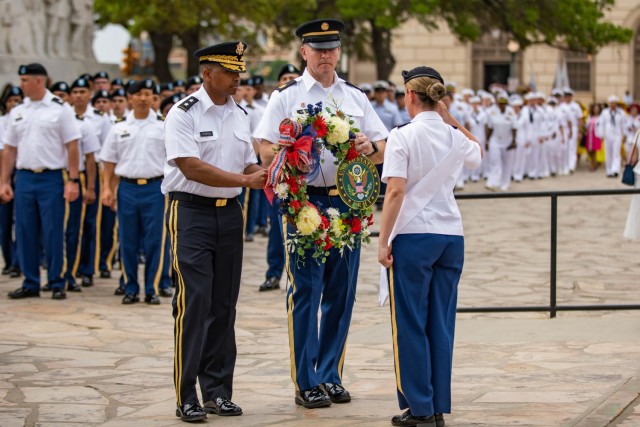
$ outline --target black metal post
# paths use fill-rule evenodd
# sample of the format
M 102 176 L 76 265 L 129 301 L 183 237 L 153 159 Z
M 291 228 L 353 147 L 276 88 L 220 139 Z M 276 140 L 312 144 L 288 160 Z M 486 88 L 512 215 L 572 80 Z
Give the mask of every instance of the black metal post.
M 557 257 L 557 203 L 558 197 L 556 193 L 551 196 L 551 209 L 550 252 L 550 318 L 556 318 L 557 300 L 556 302 L 557 295 L 556 291 Z

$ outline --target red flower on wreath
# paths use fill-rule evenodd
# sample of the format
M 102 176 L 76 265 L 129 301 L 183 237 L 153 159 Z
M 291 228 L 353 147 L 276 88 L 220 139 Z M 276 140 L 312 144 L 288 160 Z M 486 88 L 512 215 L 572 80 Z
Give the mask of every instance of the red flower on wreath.
M 297 200 L 292 200 L 289 204 L 290 208 L 291 207 L 297 212 L 299 211 L 301 207 L 301 203 Z
M 356 149 L 355 148 L 355 144 L 352 140 L 351 145 L 346 155 L 346 159 L 349 161 L 350 161 L 358 157 L 359 155 Z
M 333 247 L 333 245 L 328 239 L 325 241 L 324 250 L 327 251 Z
M 322 230 L 326 230 L 330 227 L 330 223 L 326 216 L 321 216 L 321 223 L 318 227 Z
M 316 116 L 316 117 L 313 123 L 313 127 L 317 134 L 317 137 L 322 138 L 326 137 L 327 131 L 327 126 L 325 121 L 323 117 L 321 116 Z
M 356 217 L 354 217 L 351 221 L 351 233 L 352 233 L 356 234 L 361 232 L 362 228 L 362 225 L 360 219 Z
M 289 189 L 292 194 L 297 195 L 297 194 L 299 190 L 299 185 L 298 181 L 296 177 L 292 175 L 288 175 L 290 176 L 286 179 L 286 183 L 289 185 Z

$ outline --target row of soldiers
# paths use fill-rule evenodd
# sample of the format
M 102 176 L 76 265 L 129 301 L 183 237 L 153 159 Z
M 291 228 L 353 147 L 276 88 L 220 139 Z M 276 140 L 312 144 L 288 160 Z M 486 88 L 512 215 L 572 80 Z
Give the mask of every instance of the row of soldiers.
M 25 276 L 23 286 L 8 295 L 12 298 L 39 296 L 40 291 L 52 291 L 53 299 L 65 299 L 68 292 L 80 292 L 94 283 L 94 276 L 109 278 L 118 259 L 122 273 L 115 295 L 122 295 L 124 304 L 139 302 L 140 287 L 144 287 L 145 303 L 160 304 L 160 297 L 172 297 L 172 284 L 169 269 L 169 246 L 164 225 L 165 199 L 160 190 L 165 164 L 163 118 L 174 104 L 200 89 L 203 80 L 198 76 L 157 85 L 153 80 L 131 80 L 125 83 L 119 78 L 111 80 L 106 72 L 82 75 L 72 82 L 52 81 L 41 64 L 30 64 L 19 68 L 20 87 L 7 84 L 0 99 L 4 114 L 0 119 L 0 140 L 3 144 L 3 173 L 2 202 L 0 209 L 0 236 L 5 263 L 2 273 L 14 277 Z M 242 80 L 235 101 L 246 110 L 253 125 L 257 125 L 268 100 L 261 75 Z M 255 228 L 267 235 L 269 210 L 262 191 L 253 190 L 244 200 L 247 214 L 247 240 L 251 240 Z M 138 258 L 145 260 L 144 285 L 138 284 Z M 279 76 L 285 78 L 299 75 L 296 68 L 288 64 Z M 282 236 L 269 245 L 284 259 Z M 40 287 L 40 264 L 47 267 L 47 282 Z M 54 189 L 65 188 L 64 194 Z

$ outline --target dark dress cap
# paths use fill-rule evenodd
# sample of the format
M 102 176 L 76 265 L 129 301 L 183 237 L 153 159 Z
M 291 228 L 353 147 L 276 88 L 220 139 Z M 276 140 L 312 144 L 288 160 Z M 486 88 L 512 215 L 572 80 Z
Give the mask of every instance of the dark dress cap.
M 92 98 L 91 101 L 92 104 L 96 102 L 99 99 L 105 99 L 110 100 L 110 96 L 107 90 L 100 90 L 96 92 Z
M 156 91 L 156 84 L 153 80 L 149 79 L 144 79 L 146 80 L 135 81 L 130 85 L 128 86 L 127 91 L 130 94 L 135 94 L 139 92 L 143 89 L 147 89 L 151 90 L 155 95 Z
M 240 41 L 236 41 L 232 42 L 227 42 L 199 49 L 194 53 L 194 57 L 198 58 L 200 64 L 207 63 L 216 63 L 220 65 L 225 69 L 232 72 L 240 73 L 246 71 L 246 65 L 243 59 L 243 55 L 247 46 L 246 44 Z
M 259 86 L 264 84 L 264 78 L 260 75 L 255 75 L 250 78 L 251 81 L 247 83 L 251 86 Z
M 111 81 L 112 86 L 124 86 L 124 84 L 121 78 L 116 78 Z
M 38 63 L 33 63 L 26 65 L 22 65 L 19 67 L 18 74 L 21 75 L 40 75 L 47 76 L 47 72 L 44 66 Z
M 196 75 L 197 76 L 192 76 L 187 79 L 185 89 L 189 89 L 191 86 L 204 83 L 201 77 Z
M 70 88 L 70 90 L 72 90 L 76 88 L 85 88 L 88 90 L 90 89 L 90 85 L 88 80 L 84 77 L 81 76 L 73 82 Z
M 126 92 L 124 88 L 118 88 L 111 92 L 110 98 L 112 99 L 116 97 L 125 97 L 126 99 Z
M 168 82 L 164 83 L 161 83 L 160 86 L 161 91 L 166 91 L 164 90 L 172 91 L 174 90 L 174 86 L 173 82 Z
M 175 104 L 186 97 L 185 93 L 180 92 L 178 93 L 170 96 L 164 99 L 160 105 L 160 113 L 167 105 L 171 104 Z
M 70 88 L 69 86 L 66 82 L 61 81 L 53 83 L 49 89 L 52 92 L 64 92 L 68 94 L 70 93 Z
M 280 80 L 283 75 L 288 74 L 296 74 L 300 75 L 300 71 L 292 64 L 287 64 L 283 66 L 278 75 L 278 80 Z
M 178 79 L 173 84 L 175 90 L 175 87 L 185 87 L 185 83 L 184 80 Z
M 107 72 L 103 71 L 100 71 L 93 75 L 93 80 L 100 78 L 109 80 L 109 76 Z
M 22 91 L 20 87 L 16 86 L 11 86 L 8 91 L 7 93 L 7 97 L 18 96 L 22 97 L 24 96 Z
M 403 70 L 402 75 L 405 85 L 409 81 L 415 78 L 422 77 L 427 77 L 432 78 L 437 80 L 441 83 L 444 84 L 443 78 L 441 77 L 440 73 L 431 67 L 421 66 L 422 67 L 417 67 L 409 71 Z
M 344 28 L 344 24 L 342 21 L 334 19 L 320 19 L 307 22 L 301 25 L 296 29 L 295 34 L 296 36 L 301 38 L 303 44 L 307 44 L 314 49 L 333 49 L 341 46 L 340 33 Z

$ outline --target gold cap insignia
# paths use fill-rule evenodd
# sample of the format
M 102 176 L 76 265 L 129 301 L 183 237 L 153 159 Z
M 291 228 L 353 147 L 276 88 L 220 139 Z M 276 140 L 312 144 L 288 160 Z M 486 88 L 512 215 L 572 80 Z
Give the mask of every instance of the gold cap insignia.
M 236 51 L 237 55 L 242 55 L 244 51 L 244 47 L 242 42 L 239 42 L 236 47 Z
M 329 28 L 329 24 L 327 22 L 323 22 L 321 25 L 321 29 L 324 31 L 327 31 Z

